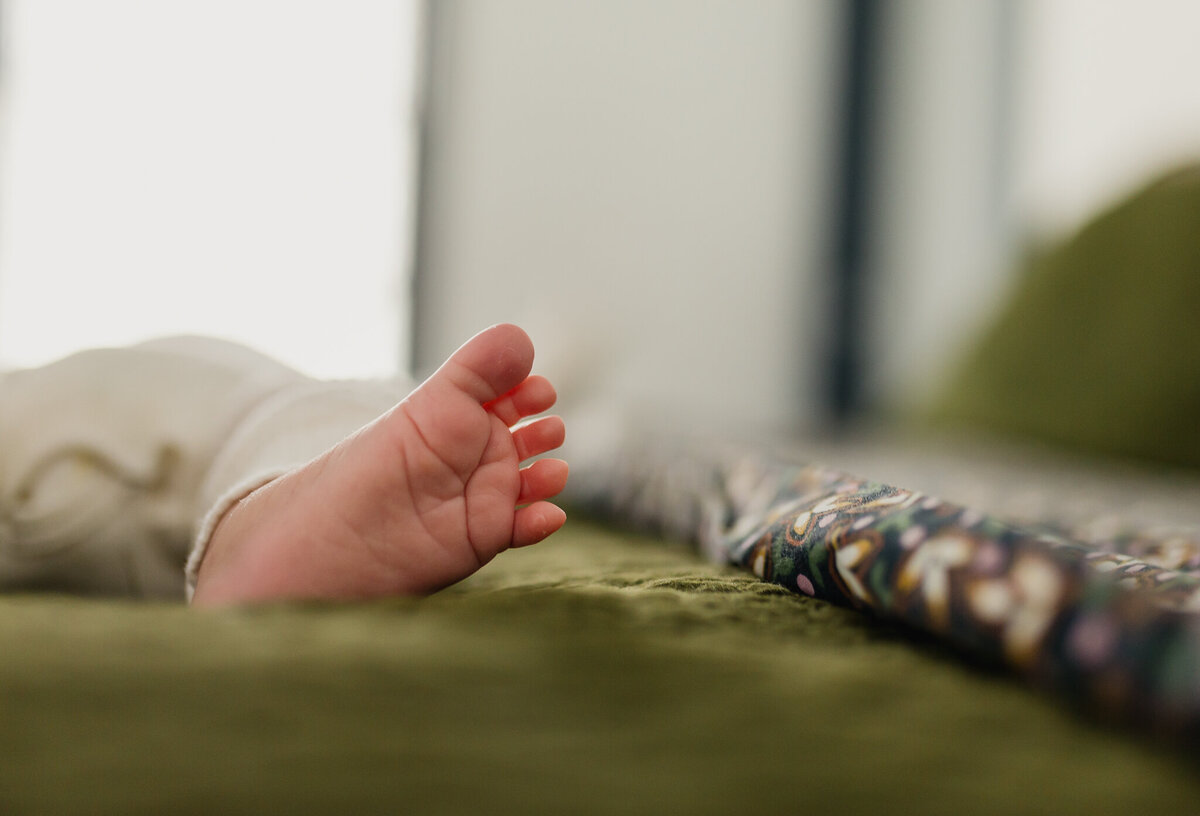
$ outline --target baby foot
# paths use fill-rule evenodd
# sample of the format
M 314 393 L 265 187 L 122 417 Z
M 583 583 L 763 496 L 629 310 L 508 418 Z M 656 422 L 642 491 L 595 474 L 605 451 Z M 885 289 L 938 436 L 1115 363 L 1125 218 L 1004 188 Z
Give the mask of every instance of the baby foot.
M 558 416 L 545 417 L 514 428 L 519 420 L 549 409 L 557 398 L 552 385 L 543 377 L 529 376 L 535 350 L 525 332 L 512 325 L 498 325 L 475 336 L 451 356 L 427 381 L 391 410 L 311 462 L 263 486 L 235 505 L 218 524 L 199 569 L 193 603 L 207 605 L 277 598 L 360 598 L 432 592 L 472 574 L 504 549 L 537 543 L 564 525 L 566 513 L 546 500 L 561 491 L 567 479 L 567 463 L 547 458 L 521 469 L 521 461 L 554 449 L 564 441 L 564 424 Z

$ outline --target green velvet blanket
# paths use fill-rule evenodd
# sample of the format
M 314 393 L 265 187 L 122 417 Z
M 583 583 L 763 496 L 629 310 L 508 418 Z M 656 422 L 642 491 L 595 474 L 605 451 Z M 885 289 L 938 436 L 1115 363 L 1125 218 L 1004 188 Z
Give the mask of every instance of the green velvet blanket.
M 972 664 L 932 641 L 648 540 L 572 521 L 563 532 L 538 547 L 507 553 L 474 578 L 433 598 L 346 606 L 305 605 L 204 613 L 177 606 L 38 596 L 0 598 L 0 813 L 737 813 L 769 808 L 775 812 L 1065 813 L 1180 812 L 1194 807 L 1200 788 L 1196 765 L 1183 751 L 1080 718 L 1003 673 Z

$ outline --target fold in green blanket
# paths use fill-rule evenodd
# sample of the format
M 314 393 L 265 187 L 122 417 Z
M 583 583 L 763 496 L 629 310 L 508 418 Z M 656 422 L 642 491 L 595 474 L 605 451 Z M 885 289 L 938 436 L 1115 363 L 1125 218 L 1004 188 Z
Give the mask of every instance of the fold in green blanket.
M 594 501 L 609 518 L 665 531 L 697 543 L 714 559 L 746 567 L 759 577 L 797 593 L 862 610 L 925 631 L 986 662 L 1007 664 L 1040 686 L 1051 688 L 1094 712 L 1191 742 L 1200 738 L 1200 542 L 1176 535 L 1166 538 L 1128 532 L 1084 540 L 1071 537 L 1071 531 L 1015 525 L 921 493 L 864 480 L 816 466 L 792 466 L 747 455 L 705 458 L 640 445 Z

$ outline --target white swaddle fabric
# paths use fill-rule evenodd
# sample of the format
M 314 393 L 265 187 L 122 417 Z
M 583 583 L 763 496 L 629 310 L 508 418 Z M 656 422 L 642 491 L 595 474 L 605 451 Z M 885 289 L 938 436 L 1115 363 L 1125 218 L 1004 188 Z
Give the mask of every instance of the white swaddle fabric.
M 192 577 L 220 515 L 254 488 L 307 461 L 383 412 L 408 393 L 410 383 L 377 381 L 318 382 L 240 345 L 209 338 L 181 337 L 153 341 L 128 348 L 87 350 L 42 368 L 11 372 L 0 378 L 0 590 L 54 590 L 176 599 L 185 595 L 185 562 Z

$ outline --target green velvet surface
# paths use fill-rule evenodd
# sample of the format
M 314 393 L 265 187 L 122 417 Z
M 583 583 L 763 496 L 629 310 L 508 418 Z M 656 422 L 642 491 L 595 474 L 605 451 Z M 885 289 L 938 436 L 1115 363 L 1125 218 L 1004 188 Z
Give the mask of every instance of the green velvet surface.
M 1050 813 L 1180 812 L 1194 807 L 1200 788 L 1196 764 L 1181 751 L 1085 721 L 1007 676 L 968 664 L 938 647 L 856 614 L 790 593 L 650 541 L 573 522 L 562 533 L 535 548 L 507 553 L 473 579 L 430 599 L 351 605 L 278 606 L 211 613 L 167 605 L 37 596 L 0 598 L 0 813 L 738 813 L 760 808 L 791 812 Z
M 1023 438 L 1044 440 L 1090 452 L 1200 467 L 1200 232 L 1200 167 L 1189 167 L 1160 178 L 1092 220 L 1076 236 L 1034 257 L 1010 300 L 950 380 L 931 411 L 934 422 L 999 432 Z

